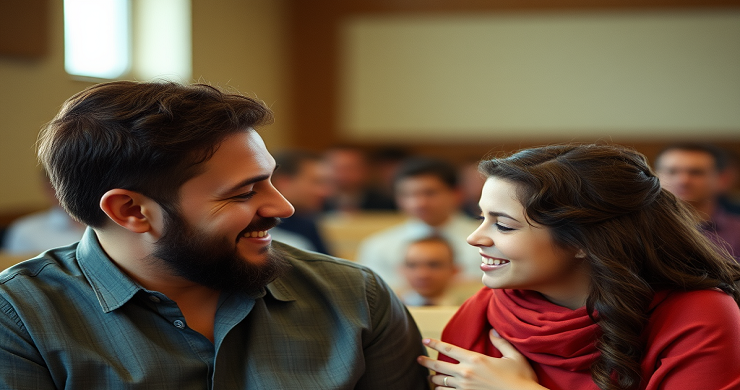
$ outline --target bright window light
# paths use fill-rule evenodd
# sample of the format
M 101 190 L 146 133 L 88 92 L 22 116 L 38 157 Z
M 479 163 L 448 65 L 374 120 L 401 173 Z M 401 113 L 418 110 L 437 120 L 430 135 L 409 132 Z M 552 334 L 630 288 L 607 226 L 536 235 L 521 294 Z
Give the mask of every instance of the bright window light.
M 111 79 L 121 76 L 127 71 L 130 65 L 130 12 L 129 0 L 64 0 L 65 52 L 65 70 L 72 75 Z

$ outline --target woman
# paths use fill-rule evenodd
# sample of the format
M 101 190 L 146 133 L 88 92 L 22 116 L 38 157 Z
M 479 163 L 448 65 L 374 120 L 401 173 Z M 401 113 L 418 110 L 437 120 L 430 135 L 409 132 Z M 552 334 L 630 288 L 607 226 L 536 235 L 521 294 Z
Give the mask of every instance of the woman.
M 624 147 L 602 145 L 560 145 L 523 150 L 507 158 L 482 161 L 479 169 L 488 177 L 481 195 L 482 224 L 467 240 L 481 251 L 484 288 L 467 301 L 449 322 L 440 340 L 423 340 L 430 347 L 440 352 L 440 362 L 420 356 L 419 363 L 437 372 L 430 380 L 441 389 L 740 389 L 740 294 L 735 284 L 740 278 L 740 267 L 724 249 L 717 248 L 699 232 L 694 214 L 670 193 L 663 190 L 642 155 Z

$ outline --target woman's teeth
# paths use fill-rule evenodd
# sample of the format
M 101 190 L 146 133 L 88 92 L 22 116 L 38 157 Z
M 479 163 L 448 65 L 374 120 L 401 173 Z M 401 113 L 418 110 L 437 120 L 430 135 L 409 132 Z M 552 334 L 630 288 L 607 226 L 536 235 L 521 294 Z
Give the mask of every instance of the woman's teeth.
M 484 257 L 482 257 L 482 263 L 488 265 L 500 265 L 505 264 L 511 262 L 507 260 L 495 259 Z

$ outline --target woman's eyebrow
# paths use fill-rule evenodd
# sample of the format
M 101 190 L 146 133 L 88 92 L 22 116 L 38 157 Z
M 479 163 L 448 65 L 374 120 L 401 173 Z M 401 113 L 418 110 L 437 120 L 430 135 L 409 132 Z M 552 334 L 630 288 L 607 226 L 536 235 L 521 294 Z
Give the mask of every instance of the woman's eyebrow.
M 505 213 L 501 212 L 496 212 L 490 211 L 492 212 L 488 212 L 488 215 L 494 217 L 503 217 L 519 222 L 517 219 Z

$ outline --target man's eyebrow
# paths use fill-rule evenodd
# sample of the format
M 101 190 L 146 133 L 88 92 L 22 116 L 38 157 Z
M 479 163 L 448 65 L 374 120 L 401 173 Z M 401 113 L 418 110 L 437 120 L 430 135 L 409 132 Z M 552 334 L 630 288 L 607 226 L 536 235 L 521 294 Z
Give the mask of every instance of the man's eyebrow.
M 494 217 L 503 217 L 519 222 L 518 220 L 505 213 L 501 212 L 488 212 L 488 215 Z
M 224 194 L 229 194 L 237 192 L 242 188 L 253 184 L 261 181 L 268 180 L 271 176 L 271 174 L 262 174 L 264 175 L 253 176 L 255 177 L 248 178 L 238 183 L 224 192 Z M 273 170 L 273 173 L 277 169 L 277 165 Z

